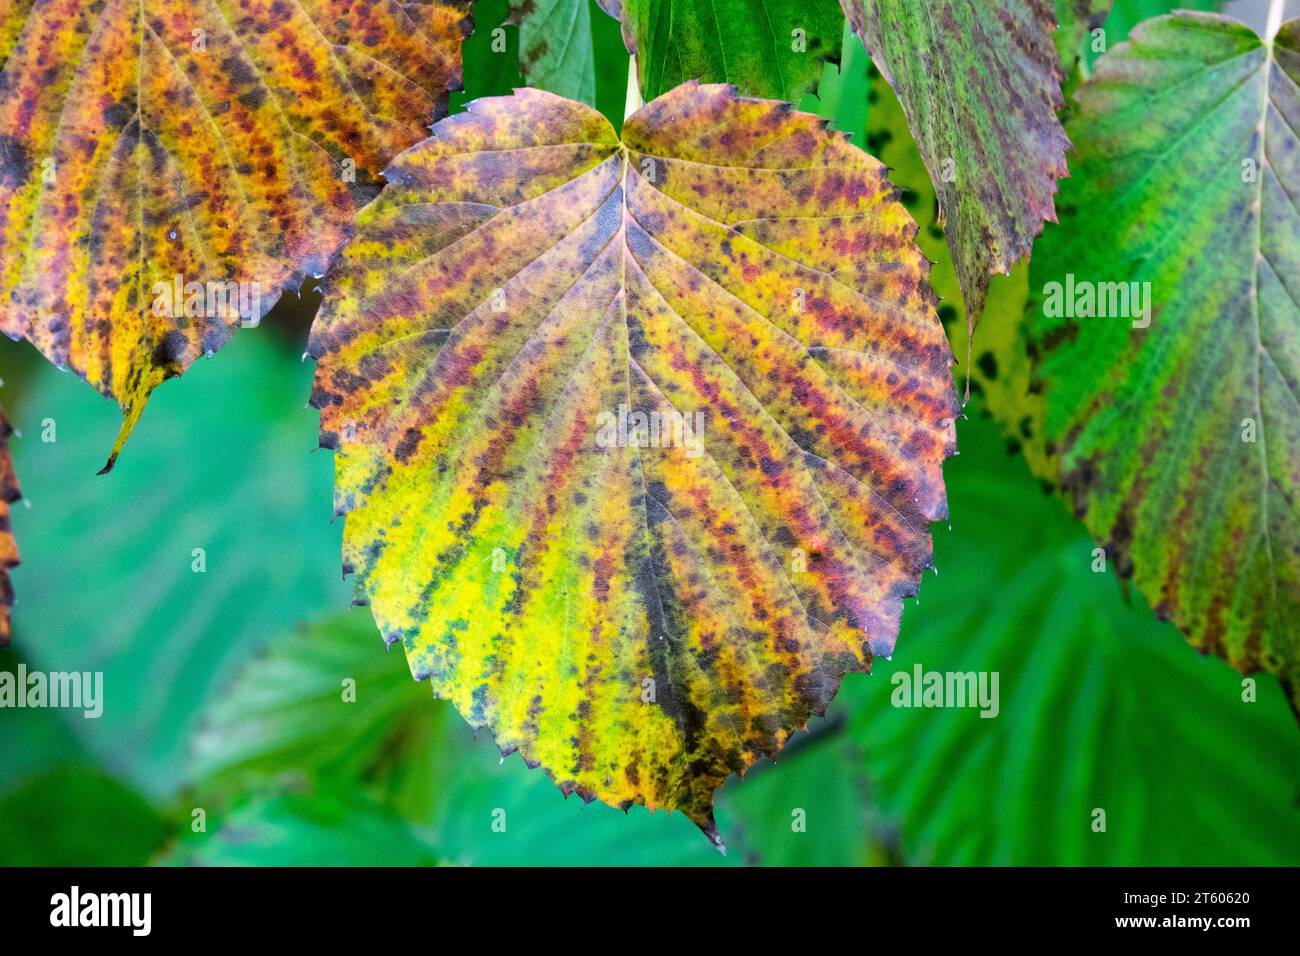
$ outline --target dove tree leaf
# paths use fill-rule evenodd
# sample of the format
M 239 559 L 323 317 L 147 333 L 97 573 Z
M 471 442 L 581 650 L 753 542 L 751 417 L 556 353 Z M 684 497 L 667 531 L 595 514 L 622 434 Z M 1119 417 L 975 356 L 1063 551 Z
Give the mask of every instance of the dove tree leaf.
M 621 0 L 623 32 L 628 48 L 636 58 L 642 97 L 650 100 L 688 80 L 733 84 L 744 94 L 797 102 L 803 93 L 813 90 L 822 76 L 823 63 L 839 56 L 844 20 L 834 0 L 714 0 L 705 4 L 691 0 Z
M 336 510 L 346 516 L 343 561 L 389 642 L 403 642 L 412 670 L 506 749 L 544 766 L 564 790 L 613 803 L 679 808 L 713 837 L 712 792 L 729 775 L 772 753 L 829 704 L 843 676 L 893 648 L 903 596 L 914 593 L 931 553 L 929 522 L 946 514 L 941 462 L 955 450 L 952 356 L 937 319 L 914 227 L 879 164 L 817 118 L 771 101 L 740 98 L 728 87 L 687 83 L 629 117 L 621 140 L 595 110 L 536 90 L 474 103 L 387 169 L 388 189 L 364 211 L 311 334 L 323 444 L 336 449 Z
M 11 636 L 11 609 L 14 602 L 14 595 L 9 571 L 19 564 L 19 554 L 10 519 L 10 505 L 21 498 L 21 493 L 16 477 L 9 446 L 13 428 L 3 411 L 0 409 L 0 647 L 8 646 Z
M 0 22 L 0 193 L 0 332 L 28 339 L 52 362 L 71 369 L 121 406 L 126 418 L 106 468 L 111 466 L 156 386 L 224 345 L 241 323 L 254 324 L 274 305 L 282 289 L 296 288 L 305 275 L 322 273 L 347 237 L 355 206 L 348 186 L 360 176 L 377 174 L 401 150 L 427 135 L 428 124 L 445 114 L 448 88 L 460 82 L 459 44 L 468 25 L 466 0 L 243 2 L 235 10 L 215 0 L 181 3 L 171 0 L 15 0 Z
M 992 273 L 1006 273 L 1028 253 L 1045 220 L 1054 219 L 1053 199 L 1059 178 L 1067 174 L 1065 153 L 1069 145 L 1055 112 L 1063 105 L 1061 90 L 1062 73 L 1052 35 L 1056 19 L 1051 0 L 842 0 L 845 12 L 903 105 L 915 140 L 939 196 L 940 211 L 966 307 L 968 330 L 972 332 L 982 313 Z
M 947 467 L 954 528 L 935 535 L 939 577 L 927 586 L 920 608 L 905 615 L 907 636 L 892 659 L 868 677 L 847 681 L 838 706 L 853 709 L 852 739 L 860 745 L 877 808 L 900 826 L 905 861 L 922 865 L 1125 865 L 1135 862 L 1166 866 L 1293 865 L 1300 859 L 1300 808 L 1295 801 L 1300 742 L 1282 690 L 1271 676 L 1244 679 L 1221 661 L 1195 653 L 1169 624 L 1157 622 L 1140 600 L 1126 600 L 1109 563 L 1101 574 L 1090 539 L 1064 509 L 1006 454 L 992 423 L 975 416 L 962 424 L 962 455 Z M 997 679 L 996 707 L 917 707 L 932 673 L 982 681 L 989 692 Z M 1105 833 L 1093 831 L 1095 809 L 1105 810 Z
M 1058 452 L 1061 485 L 1075 510 L 1123 576 L 1131 576 L 1159 616 L 1172 619 L 1195 646 L 1218 654 L 1243 671 L 1266 669 L 1300 692 L 1300 444 L 1300 144 L 1300 20 L 1287 23 L 1270 45 L 1236 20 L 1207 13 L 1184 13 L 1148 21 L 1100 61 L 1081 93 L 1069 131 L 1079 153 L 1062 200 L 1063 224 L 1044 235 L 1031 266 L 1031 291 L 1041 294 L 1034 332 L 1039 374 L 1047 399 L 1046 436 Z

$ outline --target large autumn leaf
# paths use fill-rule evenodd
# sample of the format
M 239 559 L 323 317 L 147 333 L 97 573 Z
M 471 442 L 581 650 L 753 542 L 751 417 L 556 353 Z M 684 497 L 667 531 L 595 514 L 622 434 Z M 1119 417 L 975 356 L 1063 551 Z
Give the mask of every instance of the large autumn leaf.
M 1098 63 L 1069 129 L 1079 153 L 1062 200 L 1062 226 L 1047 231 L 1033 259 L 1031 289 L 1042 297 L 1035 332 L 1047 402 L 1047 433 L 1060 457 L 1060 479 L 1077 512 L 1123 574 L 1132 576 L 1160 616 L 1172 619 L 1194 644 L 1247 671 L 1261 668 L 1283 676 L 1295 701 L 1300 693 L 1300 417 L 1300 141 L 1300 21 L 1289 22 L 1270 45 L 1235 20 L 1211 14 L 1185 13 L 1148 21 Z
M 401 150 L 426 136 L 428 124 L 446 112 L 447 89 L 460 81 L 459 45 L 467 24 L 467 0 L 357 3 L 353 0 L 243 0 L 235 6 L 215 0 L 0 0 L 0 332 L 31 340 L 52 362 L 72 369 L 122 406 L 126 419 L 109 460 L 109 468 L 155 387 L 225 343 L 241 322 L 255 324 L 284 289 L 325 268 L 347 237 L 354 206 L 348 187 L 357 175 L 376 174 Z
M 716 841 L 711 794 L 726 776 L 771 753 L 831 701 L 845 671 L 861 671 L 893 647 L 902 602 L 932 558 L 928 523 L 946 512 L 940 463 L 954 450 L 952 356 L 935 315 L 925 260 L 882 166 L 816 118 L 775 102 L 739 98 L 730 88 L 687 83 L 629 117 L 621 140 L 594 109 L 533 90 L 476 102 L 390 166 L 386 190 L 363 214 L 312 334 L 323 444 L 336 448 L 336 508 L 347 515 L 344 556 L 387 641 L 403 641 L 413 673 L 453 701 L 472 726 L 489 726 L 501 747 L 543 765 L 564 790 L 613 803 L 681 808 Z
M 1053 220 L 1057 179 L 1067 174 L 1065 153 L 1069 145 L 1055 112 L 1063 105 L 1060 89 L 1062 74 L 1052 36 L 1056 18 L 1051 0 L 842 0 L 844 10 L 903 105 L 918 148 L 939 194 L 940 211 L 966 307 L 968 330 L 972 332 L 982 312 L 992 273 L 1005 273 L 1028 253 L 1045 220 Z
M 19 563 L 18 551 L 10 522 L 10 505 L 21 497 L 9 449 L 9 440 L 14 430 L 1 409 L 0 409 L 0 647 L 8 646 L 11 636 L 11 623 L 10 612 L 14 599 L 9 571 Z
M 636 57 L 641 94 L 649 100 L 690 79 L 735 84 L 742 93 L 792 101 L 815 88 L 822 75 L 823 63 L 838 57 L 843 29 L 843 15 L 834 0 L 713 0 L 703 3 L 692 0 L 622 0 L 621 7 L 609 11 L 621 16 L 626 46 Z

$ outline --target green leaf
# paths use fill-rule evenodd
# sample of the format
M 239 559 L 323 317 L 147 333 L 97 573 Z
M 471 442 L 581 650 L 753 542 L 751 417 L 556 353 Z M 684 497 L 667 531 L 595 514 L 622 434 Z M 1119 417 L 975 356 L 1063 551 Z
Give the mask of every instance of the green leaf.
M 1008 277 L 994 276 L 969 368 L 971 394 L 976 397 L 975 408 L 992 416 L 1003 428 L 1010 449 L 1023 452 L 1032 472 L 1047 485 L 1055 486 L 1059 478 L 1057 459 L 1044 434 L 1045 405 L 1041 391 L 1034 385 L 1033 366 L 1028 350 L 1032 321 L 1029 306 L 1029 262 L 1021 262 Z M 966 355 L 968 338 L 964 321 L 956 321 L 963 309 L 949 255 L 934 244 L 936 218 L 927 218 L 926 210 L 935 210 L 933 190 L 909 136 L 897 102 L 885 83 L 873 83 L 872 126 L 869 149 L 891 168 L 891 180 L 917 197 L 904 196 L 904 201 L 923 226 L 918 243 L 935 264 L 930 278 L 942 302 L 939 311 L 956 355 Z M 1175 7 L 1218 8 L 1217 0 L 1118 0 L 1104 22 L 1104 42 L 1113 46 L 1127 37 L 1129 29 L 1143 18 L 1164 13 Z M 1085 46 L 1089 61 L 1096 59 L 1091 40 Z M 1057 43 L 1068 21 L 1063 13 Z M 1072 82 L 1081 82 L 1080 70 L 1073 71 Z
M 1159 615 L 1173 620 L 1197 647 L 1218 654 L 1243 671 L 1262 669 L 1282 676 L 1300 703 L 1300 403 L 1300 141 L 1300 20 L 1287 24 L 1271 46 L 1234 19 L 1189 12 L 1146 22 L 1101 61 L 1080 94 L 1069 131 L 1078 153 L 1062 202 L 1062 225 L 1046 233 L 1033 260 L 1031 290 L 1042 295 L 1034 329 L 1047 405 L 1047 436 L 1060 455 L 1060 483 L 1076 511 L 1122 575 L 1131 576 Z
M 727 87 L 686 84 L 630 117 L 621 140 L 594 110 L 534 90 L 478 103 L 388 170 L 389 189 L 359 219 L 359 233 L 312 333 L 323 443 L 337 449 L 336 503 L 347 516 L 345 560 L 388 640 L 403 640 L 416 675 L 430 678 L 472 724 L 545 766 L 563 788 L 610 802 L 681 808 L 711 832 L 711 793 L 725 777 L 773 751 L 831 701 L 841 676 L 893 646 L 901 603 L 929 562 L 929 522 L 944 514 L 941 462 L 953 451 L 951 355 L 936 319 L 911 220 L 897 203 L 879 164 L 789 105 L 738 97 Z
M 719 816 L 732 853 L 747 865 L 778 866 L 858 866 L 884 862 L 880 822 L 870 800 L 862 754 L 848 734 L 842 708 L 836 706 L 827 721 L 814 721 L 809 734 L 798 736 L 776 762 L 758 766 L 741 779 L 731 781 L 719 794 Z
M 486 734 L 475 740 L 461 721 L 445 721 L 437 754 L 436 799 L 431 812 L 431 842 L 445 859 L 466 866 L 719 866 L 741 862 L 734 855 L 725 858 L 699 837 L 699 830 L 681 814 L 652 813 L 640 807 L 631 807 L 626 814 L 599 803 L 586 804 L 576 796 L 562 794 L 544 774 L 526 767 L 520 755 L 504 756 Z M 446 702 L 434 706 L 449 709 Z
M 684 818 L 640 812 L 632 816 L 566 799 L 543 775 L 528 769 L 518 757 L 507 761 L 487 739 L 475 740 L 446 703 L 432 700 L 427 685 L 413 682 L 403 655 L 387 654 L 367 611 L 356 610 L 320 621 L 306 630 L 280 635 L 248 665 L 230 690 L 209 706 L 191 778 L 196 801 L 224 805 L 255 787 L 264 793 L 305 781 L 313 792 L 367 794 L 424 830 L 443 859 L 460 864 L 510 865 L 711 864 L 720 861 Z M 356 677 L 356 703 L 342 703 L 339 686 L 344 675 Z M 281 865 L 295 848 L 284 846 L 266 850 L 265 862 Z
M 24 548 L 24 563 L 16 569 L 15 643 L 31 669 L 103 673 L 104 713 L 99 719 L 83 719 L 78 711 L 58 713 L 112 773 L 155 798 L 176 788 L 200 711 L 212 691 L 227 684 L 251 652 L 271 636 L 325 607 L 346 608 L 350 590 L 340 581 L 335 559 L 342 528 L 330 524 L 330 460 L 315 453 L 314 415 L 304 409 L 311 368 L 275 346 L 268 330 L 236 337 L 227 362 L 202 363 L 154 399 L 156 425 L 136 437 L 136 450 L 109 478 L 92 478 L 102 454 L 102 429 L 116 412 L 75 379 L 44 365 L 13 407 L 13 420 L 25 436 L 11 445 L 31 508 L 17 508 L 12 521 Z M 5 341 L 4 366 L 21 347 Z
M 209 707 L 191 776 L 194 804 L 222 806 L 253 788 L 309 785 L 314 791 L 365 793 L 428 831 L 441 857 L 456 863 L 519 865 L 712 865 L 723 861 L 703 844 L 685 819 L 636 811 L 631 816 L 565 799 L 544 777 L 517 759 L 503 760 L 489 741 L 474 741 L 446 702 L 431 702 L 426 686 L 414 683 L 402 657 L 385 653 L 368 613 L 357 610 L 278 637 L 245 668 L 228 692 Z M 800 736 L 777 766 L 764 766 L 720 794 L 722 829 L 739 851 L 729 862 L 852 864 L 870 858 L 869 807 L 850 741 L 840 733 L 823 739 Z M 341 700 L 340 682 L 349 675 L 356 679 L 354 703 Z M 806 826 L 796 831 L 792 811 L 802 812 Z M 818 723 L 819 730 L 836 730 L 840 723 Z M 285 862 L 269 851 L 265 862 Z
M 402 654 L 387 654 L 368 611 L 356 610 L 296 630 L 273 641 L 247 665 L 234 682 L 207 710 L 202 730 L 197 736 L 190 780 L 202 779 L 204 792 L 236 791 L 247 782 L 299 771 L 317 779 L 346 781 L 361 786 L 412 817 L 427 810 L 433 773 L 430 761 L 442 709 L 435 711 L 427 686 L 414 683 Z
M 823 67 L 822 77 L 815 94 L 805 94 L 799 104 L 800 109 L 816 113 L 830 121 L 831 127 L 844 133 L 860 146 L 864 144 L 868 107 L 868 74 L 870 59 L 864 48 L 856 39 L 850 27 L 845 22 L 842 39 L 842 58 L 838 64 L 828 63 Z
M 1055 16 L 1050 0 L 842 0 L 846 14 L 898 96 L 939 198 L 940 213 L 966 305 L 968 328 L 972 332 L 983 311 L 991 274 L 1008 272 L 1016 262 L 1027 255 L 1045 220 L 1054 219 L 1053 199 L 1059 178 L 1067 174 L 1065 152 L 1069 145 L 1055 112 L 1063 105 L 1060 87 L 1062 75 L 1052 38 Z
M 1069 76 L 1083 54 L 1084 41 L 1091 31 L 1101 27 L 1108 17 L 1113 0 L 1054 0 L 1057 22 L 1054 39 L 1065 76 Z
M 734 84 L 742 94 L 797 102 L 802 94 L 813 89 L 821 77 L 824 61 L 838 59 L 844 19 L 834 0 L 622 0 L 623 34 L 637 61 L 642 98 L 650 100 L 689 80 Z
M 564 800 L 541 774 L 526 771 L 516 756 L 498 765 L 495 747 L 486 740 L 470 743 L 466 729 L 448 724 L 441 752 L 432 842 L 443 856 L 458 863 L 486 866 L 582 866 L 857 865 L 878 860 L 874 816 L 866 791 L 860 755 L 844 732 L 826 739 L 797 737 L 786 755 L 753 769 L 744 779 L 733 779 L 718 793 L 718 821 L 729 849 L 725 858 L 712 851 L 684 818 L 632 808 L 626 816 L 601 805 L 583 806 L 576 797 Z M 504 812 L 505 831 L 493 830 L 494 810 Z M 827 725 L 815 720 L 814 731 Z
M 906 614 L 907 638 L 890 662 L 845 684 L 843 704 L 859 701 L 852 736 L 862 746 L 876 804 L 899 824 L 908 862 L 945 865 L 1295 865 L 1300 859 L 1300 806 L 1296 806 L 1300 741 L 1276 680 L 1259 677 L 1255 702 L 1243 701 L 1244 680 L 1220 661 L 1196 654 L 1171 626 L 1154 621 L 1147 608 L 1126 601 L 1112 572 L 1095 573 L 1092 545 L 1057 501 L 1010 463 L 992 424 L 977 417 L 962 424 L 962 455 L 949 466 L 954 530 L 936 535 L 939 577 L 925 587 L 920 605 Z M 981 719 L 979 709 L 894 707 L 893 699 L 919 665 L 924 672 L 998 674 L 998 716 Z M 1106 811 L 1106 832 L 1092 831 L 1095 808 Z
M 451 94 L 451 113 L 459 112 L 475 99 L 509 94 L 517 87 L 532 86 L 592 104 L 618 126 L 623 121 L 628 78 L 628 54 L 622 38 L 619 23 L 601 13 L 592 0 L 477 0 L 474 7 L 475 30 L 462 46 L 465 82 L 463 91 Z M 560 58 L 567 64 L 561 69 Z
M 1217 12 L 1223 8 L 1225 0 L 1114 0 L 1103 24 L 1105 46 L 1096 50 L 1091 43 L 1085 43 L 1083 47 L 1084 57 L 1090 72 L 1097 59 L 1111 48 L 1126 39 L 1134 28 L 1146 20 L 1171 13 L 1177 10 L 1208 11 Z M 1083 0 L 1071 0 L 1071 2 L 1083 2 Z
M 0 798 L 0 862 L 7 867 L 29 866 L 58 867 L 139 866 L 147 862 L 165 841 L 166 823 L 145 799 L 99 771 L 86 768 L 64 768 L 41 773 Z
M 511 19 L 520 29 L 520 70 L 531 86 L 596 106 L 596 66 L 592 39 L 591 0 L 511 0 Z
M 464 78 L 463 89 L 452 93 L 450 99 L 450 113 L 462 112 L 473 100 L 487 96 L 507 95 L 515 88 L 527 85 L 520 70 L 519 33 L 517 26 L 510 23 L 510 0 L 476 0 L 473 11 L 474 30 L 462 45 L 462 56 L 464 63 Z
M 223 816 L 207 820 L 208 832 L 189 833 L 156 862 L 162 865 L 331 867 L 340 865 L 402 867 L 433 866 L 440 860 L 423 835 L 394 812 L 354 794 L 315 792 L 307 794 L 288 793 L 250 798 Z
M 876 69 L 870 68 L 865 95 L 869 103 L 866 148 L 890 169 L 890 181 L 900 188 L 900 200 L 920 225 L 916 243 L 933 263 L 929 278 L 939 300 L 937 313 L 944 326 L 955 355 L 971 357 L 967 371 L 976 409 L 993 415 L 1003 426 L 1009 443 L 1022 450 L 1037 474 L 1048 469 L 1041 430 L 1042 397 L 1030 393 L 1031 365 L 1025 347 L 1024 325 L 1028 294 L 1028 262 L 1018 264 L 1009 276 L 992 277 L 983 314 L 986 319 L 977 336 L 972 338 L 954 260 L 946 244 L 938 196 L 912 135 L 903 109 L 891 86 Z M 976 351 L 968 351 L 972 341 Z
M 33 776 L 52 769 L 74 766 L 87 766 L 93 763 L 66 721 L 59 716 L 59 711 L 49 708 L 6 708 L 0 721 L 0 753 L 5 756 L 0 762 L 0 794 L 26 783 Z M 11 647 L 0 649 L 0 673 L 19 674 L 19 664 L 24 664 L 30 673 L 32 667 Z

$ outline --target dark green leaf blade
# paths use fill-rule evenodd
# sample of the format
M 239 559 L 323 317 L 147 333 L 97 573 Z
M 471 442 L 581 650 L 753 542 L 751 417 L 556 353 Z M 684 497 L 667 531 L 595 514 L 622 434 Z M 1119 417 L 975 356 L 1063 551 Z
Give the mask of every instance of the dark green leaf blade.
M 0 798 L 0 864 L 6 867 L 31 866 L 137 866 L 144 865 L 165 840 L 166 824 L 157 811 L 141 796 L 98 770 L 80 767 L 65 767 L 38 774 Z
M 229 688 L 207 708 L 202 731 L 196 736 L 189 778 L 203 783 L 204 792 L 237 792 L 246 781 L 266 779 L 290 772 L 367 787 L 376 796 L 412 815 L 421 811 L 433 782 L 429 763 L 442 709 L 433 709 L 428 688 L 413 682 L 402 653 L 386 653 L 369 613 L 355 609 L 282 635 L 248 664 Z

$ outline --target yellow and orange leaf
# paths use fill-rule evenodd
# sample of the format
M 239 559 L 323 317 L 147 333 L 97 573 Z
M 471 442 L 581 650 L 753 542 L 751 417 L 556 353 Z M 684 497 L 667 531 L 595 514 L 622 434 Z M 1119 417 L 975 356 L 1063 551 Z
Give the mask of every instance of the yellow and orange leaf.
M 473 103 L 387 169 L 388 188 L 363 212 L 312 334 L 323 444 L 336 449 L 336 511 L 347 514 L 343 559 L 388 642 L 403 642 L 411 668 L 502 747 L 544 767 L 564 791 L 617 805 L 680 808 L 718 844 L 711 794 L 727 777 L 772 754 L 830 703 L 845 673 L 864 670 L 894 647 L 902 604 L 932 560 L 929 523 L 947 514 L 941 462 L 955 451 L 952 362 L 911 220 L 880 164 L 816 118 L 779 103 L 738 97 L 730 87 L 686 83 L 629 117 L 621 137 L 590 107 L 534 90 Z
M 354 172 L 377 174 L 400 151 L 427 135 L 428 124 L 445 114 L 448 89 L 460 83 L 460 43 L 467 28 L 468 0 L 297 0 L 0 0 L 0 332 L 30 340 L 49 360 L 72 369 L 122 406 L 127 419 L 109 460 L 111 465 L 155 386 L 222 346 L 240 323 L 255 324 L 287 287 L 324 270 L 348 236 L 355 207 L 348 188 Z

